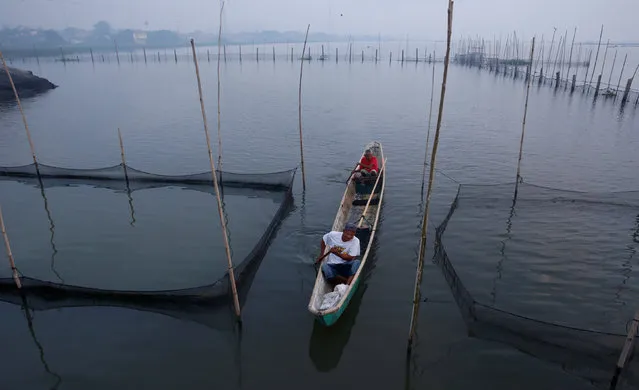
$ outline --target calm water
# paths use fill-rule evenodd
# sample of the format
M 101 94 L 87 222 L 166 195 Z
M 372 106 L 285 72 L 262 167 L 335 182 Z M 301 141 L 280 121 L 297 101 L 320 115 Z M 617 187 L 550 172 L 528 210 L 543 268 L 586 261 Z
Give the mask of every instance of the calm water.
M 303 194 L 300 171 L 295 181 L 295 209 L 283 222 L 257 274 L 244 307 L 242 333 L 214 330 L 197 324 L 154 314 L 115 308 L 69 308 L 36 312 L 31 333 L 20 307 L 0 303 L 3 324 L 0 339 L 12 352 L 0 366 L 4 389 L 50 389 L 59 381 L 57 389 L 114 388 L 159 389 L 188 388 L 351 388 L 355 387 L 460 389 L 475 388 L 506 389 L 583 389 L 592 385 L 552 363 L 523 354 L 513 347 L 470 337 L 439 268 L 427 261 L 423 286 L 424 303 L 420 313 L 418 346 L 407 369 L 405 354 L 419 237 L 421 184 L 432 68 L 427 64 L 309 63 L 304 66 L 303 107 L 307 187 Z M 40 162 L 67 167 L 100 167 L 120 163 L 117 128 L 122 130 L 128 163 L 141 170 L 171 174 L 206 171 L 208 163 L 193 67 L 189 62 L 123 64 L 43 64 L 40 73 L 61 87 L 42 96 L 23 101 Z M 134 192 L 133 200 L 140 223 L 131 227 L 127 194 L 83 187 L 48 190 L 48 202 L 56 229 L 56 268 L 66 281 L 111 287 L 172 288 L 218 278 L 224 268 L 214 203 L 210 195 L 167 189 Z M 638 190 L 639 117 L 633 107 L 622 112 L 612 102 L 535 87 L 531 89 L 522 173 L 528 183 L 586 191 Z M 321 329 L 306 310 L 315 275 L 312 262 L 318 251 L 320 237 L 331 226 L 348 171 L 370 139 L 382 141 L 388 160 L 387 191 L 373 264 L 367 278 L 343 319 L 332 329 Z M 437 167 L 460 183 L 510 183 L 515 176 L 525 88 L 524 83 L 453 65 L 450 71 Z M 240 172 L 265 172 L 289 169 L 298 164 L 297 93 L 299 62 L 247 62 L 222 65 L 222 129 L 224 170 Z M 26 274 L 57 281 L 52 271 L 49 224 L 39 190 L 18 183 L 0 183 L 0 196 L 17 264 Z M 236 259 L 260 234 L 277 206 L 272 200 L 239 196 L 229 213 Z M 0 165 L 30 164 L 30 155 L 19 113 L 12 104 L 0 107 Z M 430 221 L 437 223 L 445 216 L 457 188 L 454 181 L 438 174 Z M 201 69 L 210 128 L 216 134 L 216 65 L 203 63 Z M 571 273 L 573 266 L 557 254 L 587 249 L 532 245 L 529 251 L 546 251 L 560 277 Z M 462 255 L 473 255 L 472 246 L 465 250 L 465 243 L 481 226 L 470 227 L 452 243 Z M 586 318 L 601 311 L 598 300 L 578 314 Z M 529 304 L 518 306 L 510 300 L 508 310 L 532 310 Z M 587 273 L 604 278 L 607 274 L 594 267 Z M 584 294 L 586 287 L 576 285 L 574 294 Z M 545 313 L 543 299 L 533 309 Z M 630 277 L 625 284 L 636 287 L 636 278 Z

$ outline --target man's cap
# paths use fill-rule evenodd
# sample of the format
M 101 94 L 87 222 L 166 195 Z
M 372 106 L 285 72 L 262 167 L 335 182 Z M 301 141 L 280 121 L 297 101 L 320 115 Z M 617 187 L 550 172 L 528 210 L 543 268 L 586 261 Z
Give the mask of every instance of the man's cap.
M 357 226 L 353 223 L 347 223 L 344 228 L 344 231 L 351 231 L 356 232 L 357 230 Z

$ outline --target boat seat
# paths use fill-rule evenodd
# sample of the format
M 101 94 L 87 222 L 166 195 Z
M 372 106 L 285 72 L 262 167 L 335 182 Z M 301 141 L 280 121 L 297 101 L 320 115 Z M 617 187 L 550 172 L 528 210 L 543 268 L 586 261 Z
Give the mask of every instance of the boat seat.
M 357 194 L 369 194 L 372 192 L 374 185 L 375 187 L 375 183 L 376 177 L 375 179 L 371 178 L 361 182 L 356 182 L 355 185 L 355 189 Z M 379 193 L 381 190 L 381 185 L 378 184 L 377 188 L 375 189 L 375 193 Z
M 353 206 L 364 206 L 366 205 L 368 201 L 368 197 L 365 198 L 355 199 L 354 199 L 352 203 Z M 379 195 L 378 197 L 376 193 L 373 199 L 371 200 L 370 205 L 378 205 L 379 203 Z

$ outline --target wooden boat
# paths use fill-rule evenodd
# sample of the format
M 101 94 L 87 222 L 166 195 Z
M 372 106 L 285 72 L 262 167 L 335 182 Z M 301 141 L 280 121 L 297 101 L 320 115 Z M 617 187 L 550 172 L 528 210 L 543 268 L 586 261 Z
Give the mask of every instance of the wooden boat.
M 325 310 L 320 310 L 324 295 L 333 291 L 334 286 L 326 280 L 320 266 L 308 307 L 309 310 L 319 322 L 326 326 L 331 326 L 337 321 L 345 310 L 358 287 L 369 256 L 373 240 L 376 232 L 385 188 L 386 164 L 381 143 L 373 142 L 366 146 L 365 150 L 370 149 L 373 155 L 377 157 L 379 166 L 379 175 L 362 182 L 358 183 L 352 175 L 349 179 L 332 227 L 331 231 L 342 231 L 346 223 L 354 223 L 358 225 L 356 236 L 360 241 L 360 255 L 358 259 L 362 262 L 347 290 L 341 297 L 337 304 Z M 328 246 L 322 255 L 327 254 L 330 249 Z M 327 259 L 322 260 L 322 265 Z

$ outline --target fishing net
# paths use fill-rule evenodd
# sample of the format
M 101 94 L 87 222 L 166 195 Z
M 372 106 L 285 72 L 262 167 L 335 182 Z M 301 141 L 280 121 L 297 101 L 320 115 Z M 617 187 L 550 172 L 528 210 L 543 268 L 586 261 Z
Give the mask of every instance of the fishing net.
M 228 273 L 209 284 L 190 288 L 152 291 L 117 290 L 94 288 L 47 281 L 21 275 L 22 289 L 16 288 L 13 278 L 0 278 L 0 301 L 25 306 L 33 310 L 45 310 L 63 307 L 96 306 L 112 306 L 152 312 L 197 322 L 216 329 L 220 329 L 220 321 L 225 324 L 222 328 L 228 328 L 228 305 L 232 303 Z M 292 187 L 296 169 L 288 171 L 262 174 L 242 174 L 218 172 L 218 177 L 223 187 L 267 189 L 280 194 L 278 198 L 281 202 L 269 224 L 248 255 L 233 267 L 240 303 L 244 304 L 250 287 L 265 254 L 281 223 L 291 211 L 293 204 Z M 88 170 L 69 169 L 44 166 L 39 164 L 42 186 L 94 185 L 98 187 L 119 190 L 127 190 L 127 183 L 121 184 L 124 179 L 122 165 L 102 169 Z M 191 175 L 175 176 L 156 175 L 129 168 L 129 190 L 162 186 L 177 186 L 211 192 L 211 172 Z M 0 180 L 17 180 L 29 184 L 40 184 L 34 164 L 22 167 L 0 168 Z
M 507 344 L 535 357 L 561 365 L 563 369 L 602 387 L 609 385 L 625 342 L 629 324 L 633 317 L 639 300 L 639 285 L 634 267 L 636 250 L 639 246 L 639 192 L 586 193 L 561 190 L 520 183 L 515 197 L 515 184 L 491 185 L 461 185 L 448 213 L 436 230 L 434 262 L 440 267 L 472 336 Z M 638 371 L 631 355 L 622 375 L 624 385 L 639 389 Z
M 38 177 L 42 178 L 42 183 L 45 187 L 60 186 L 67 186 L 77 184 L 89 185 L 116 190 L 128 190 L 132 191 L 172 185 L 209 185 L 212 189 L 212 176 L 210 171 L 192 174 L 180 175 L 165 175 L 146 172 L 121 164 L 103 168 L 89 169 L 63 168 L 39 163 L 20 166 L 8 167 L 0 167 L 0 180 L 11 180 L 26 183 L 38 183 Z M 217 178 L 225 187 L 251 188 L 286 191 L 291 185 L 295 169 L 278 172 L 249 174 L 217 171 Z

